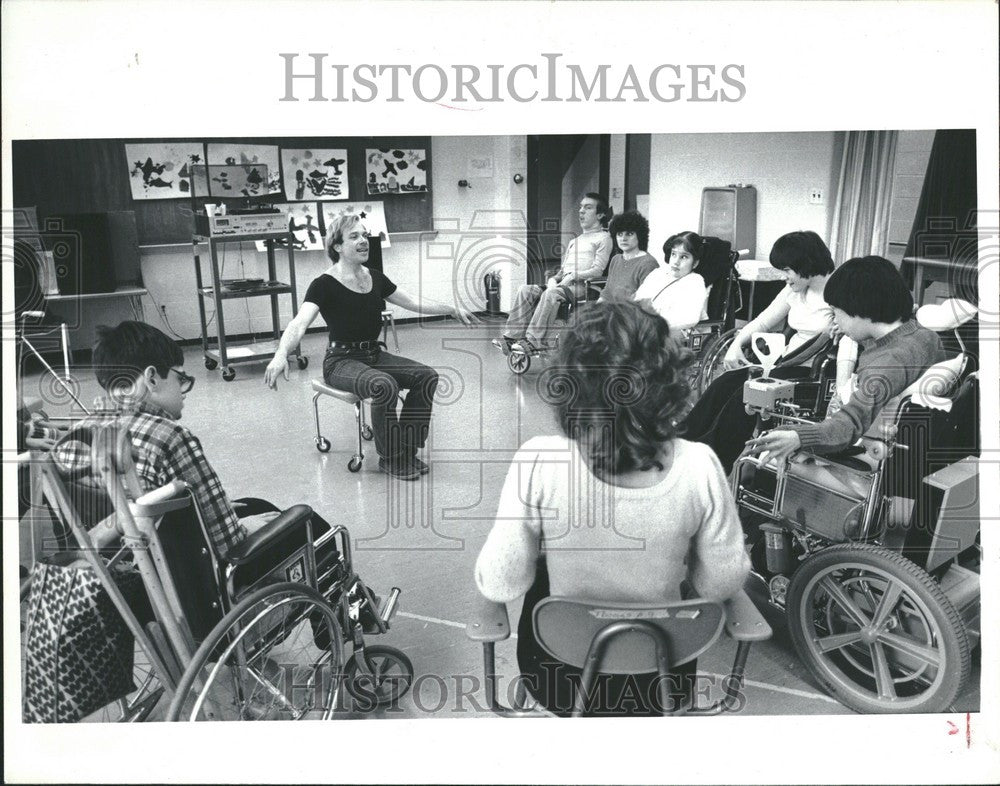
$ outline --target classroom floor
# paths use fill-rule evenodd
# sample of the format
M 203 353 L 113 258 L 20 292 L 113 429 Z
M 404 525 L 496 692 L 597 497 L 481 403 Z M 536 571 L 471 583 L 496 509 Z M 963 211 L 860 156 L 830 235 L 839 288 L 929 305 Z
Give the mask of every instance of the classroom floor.
M 347 524 L 353 539 L 356 571 L 380 595 L 394 585 L 403 589 L 399 610 L 386 637 L 368 637 L 367 642 L 389 644 L 406 651 L 414 665 L 418 683 L 396 709 L 374 714 L 389 717 L 478 717 L 490 714 L 482 709 L 482 692 L 471 688 L 482 681 L 482 649 L 466 638 L 464 628 L 476 595 L 472 574 L 475 558 L 491 526 L 503 480 L 513 452 L 531 436 L 555 431 L 555 423 L 538 393 L 547 380 L 544 362 L 521 378 L 513 375 L 489 340 L 499 333 L 500 323 L 485 323 L 470 329 L 449 321 L 399 326 L 400 353 L 434 366 L 441 374 L 430 440 L 423 456 L 431 465 L 430 474 L 418 482 L 392 481 L 378 470 L 374 444 L 365 442 L 366 458 L 360 473 L 349 473 L 346 466 L 355 449 L 356 434 L 352 409 L 338 401 L 320 400 L 322 433 L 333 445 L 326 455 L 316 450 L 310 381 L 321 374 L 325 337 L 317 333 L 303 339 L 303 352 L 311 362 L 306 370 L 293 369 L 275 393 L 263 384 L 264 363 L 237 365 L 235 381 L 224 382 L 220 370 L 206 371 L 198 346 L 185 349 L 186 371 L 198 380 L 187 398 L 182 422 L 199 438 L 231 497 L 260 496 L 282 507 L 305 502 L 332 523 Z M 745 714 L 850 714 L 849 710 L 820 691 L 800 664 L 779 616 L 769 618 L 776 633 L 771 641 L 753 645 L 747 670 Z M 698 661 L 701 674 L 722 675 L 729 669 L 735 647 L 725 640 Z M 36 374 L 25 379 L 25 397 L 48 399 L 47 410 L 54 415 L 68 408 L 52 401 L 51 386 Z M 954 708 L 972 712 L 979 707 L 979 656 L 976 652 L 972 680 Z M 516 673 L 515 641 L 498 644 L 498 671 L 508 680 Z M 88 403 L 99 390 L 92 374 L 81 371 L 81 398 Z M 514 629 L 520 609 L 515 603 L 509 610 Z M 348 707 L 341 717 L 357 717 Z

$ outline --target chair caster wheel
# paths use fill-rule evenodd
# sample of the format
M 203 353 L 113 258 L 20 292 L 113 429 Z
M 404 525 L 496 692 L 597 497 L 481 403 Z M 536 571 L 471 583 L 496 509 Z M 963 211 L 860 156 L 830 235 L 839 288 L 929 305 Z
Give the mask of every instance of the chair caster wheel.
M 371 441 L 373 438 L 373 431 L 371 427 L 366 424 L 362 429 L 361 434 L 362 438 L 367 441 Z
M 521 375 L 527 372 L 531 364 L 531 356 L 521 351 L 513 350 L 507 356 L 507 360 L 509 368 L 515 375 Z
M 358 456 L 354 456 L 349 462 L 347 466 L 348 470 L 353 473 L 357 472 L 361 469 L 362 463 L 362 457 Z
M 218 367 L 218 363 L 216 360 L 209 358 L 205 358 L 204 361 L 205 368 L 208 370 L 214 370 Z
M 297 359 L 297 365 L 300 370 L 304 370 L 308 367 L 309 361 L 308 357 L 304 356 L 299 356 Z
M 377 707 L 391 705 L 404 695 L 409 689 L 413 681 L 414 672 L 411 660 L 401 651 L 392 647 L 381 645 L 372 645 L 364 648 L 362 655 L 364 662 L 360 664 L 358 654 L 352 655 L 345 665 L 344 676 L 344 683 L 348 691 L 359 704 L 355 708 L 364 711 L 371 711 Z
M 232 367 L 228 367 L 223 371 L 222 376 L 223 380 L 229 382 L 235 379 L 236 373 Z
M 317 450 L 322 453 L 326 453 L 330 451 L 331 447 L 331 442 L 324 437 L 321 437 L 315 440 Z

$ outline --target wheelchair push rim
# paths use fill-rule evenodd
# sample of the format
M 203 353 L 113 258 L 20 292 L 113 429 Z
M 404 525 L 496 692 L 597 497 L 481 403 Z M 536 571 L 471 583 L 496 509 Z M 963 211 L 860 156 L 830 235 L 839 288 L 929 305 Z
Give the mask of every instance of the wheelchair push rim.
M 876 546 L 842 545 L 825 549 L 806 560 L 794 573 L 788 591 L 788 622 L 793 643 L 811 673 L 830 693 L 855 711 L 871 713 L 947 711 L 966 681 L 971 667 L 969 644 L 961 618 L 936 581 L 920 567 L 897 553 Z
M 292 583 L 282 583 L 265 587 L 241 600 L 216 626 L 202 643 L 180 681 L 167 715 L 167 720 L 272 720 L 329 719 L 333 715 L 342 678 L 343 649 L 342 636 L 336 613 L 325 598 L 310 587 Z

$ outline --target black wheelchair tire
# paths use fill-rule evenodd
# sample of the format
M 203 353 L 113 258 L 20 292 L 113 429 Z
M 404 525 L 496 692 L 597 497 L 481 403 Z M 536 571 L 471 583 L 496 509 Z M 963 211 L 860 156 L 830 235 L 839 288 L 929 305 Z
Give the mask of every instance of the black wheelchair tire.
M 530 369 L 531 363 L 531 357 L 528 353 L 516 351 L 511 351 L 507 356 L 507 361 L 510 371 L 516 375 L 523 375 Z
M 297 359 L 297 365 L 300 370 L 303 370 L 307 368 L 309 364 L 309 359 L 307 356 L 303 356 L 299 355 Z
M 866 544 L 841 544 L 824 549 L 805 560 L 791 577 L 786 607 L 789 632 L 800 657 L 818 683 L 846 706 L 860 713 L 925 713 L 947 711 L 967 681 L 971 668 L 970 646 L 962 619 L 935 579 L 917 565 L 894 551 Z M 886 594 L 895 599 L 879 624 L 864 626 L 851 618 L 857 613 L 871 624 Z M 818 631 L 815 624 L 823 609 L 819 591 L 827 592 L 826 625 L 837 623 L 837 632 Z M 914 674 L 906 659 L 924 663 Z M 833 605 L 840 606 L 840 619 L 833 619 Z M 929 665 L 934 670 L 929 679 L 922 673 Z M 886 651 L 896 653 L 891 665 Z M 899 696 L 896 688 L 903 687 L 905 695 Z M 866 605 L 872 617 L 864 616 Z M 844 597 L 855 609 L 844 605 Z M 898 627 L 903 633 L 891 633 Z
M 230 645 L 231 639 L 252 628 L 252 621 L 261 619 L 267 602 L 278 604 L 297 600 L 307 605 L 308 610 L 299 619 L 310 644 L 322 638 L 324 649 L 329 654 L 328 679 L 320 673 L 320 688 L 313 691 L 314 696 L 325 694 L 323 707 L 308 709 L 321 712 L 324 721 L 332 717 L 340 690 L 343 658 L 343 638 L 337 612 L 319 592 L 309 586 L 293 582 L 282 582 L 265 586 L 241 599 L 216 625 L 199 646 L 179 682 L 166 716 L 167 721 L 193 720 L 194 718 L 182 716 L 193 691 L 207 692 L 216 678 L 213 669 Z M 223 717 L 209 709 L 204 720 L 230 720 L 275 719 L 261 713 L 255 719 L 245 706 L 235 707 L 216 702 L 220 708 L 235 711 L 235 717 Z M 296 689 L 304 696 L 301 681 L 292 680 L 293 694 Z M 253 699 L 248 699 L 244 704 L 251 705 Z M 266 698 L 270 698 L 266 691 L 261 692 Z M 314 616 L 319 620 L 313 625 Z M 278 646 L 286 644 L 283 639 Z
M 347 690 L 366 710 L 374 709 L 373 703 L 380 707 L 390 705 L 406 694 L 413 682 L 414 672 L 412 663 L 406 654 L 394 647 L 383 645 L 371 645 L 364 648 L 364 655 L 369 664 L 370 670 L 374 665 L 379 675 L 385 675 L 385 664 L 392 664 L 400 670 L 389 683 L 382 682 L 372 685 L 372 679 L 360 671 L 357 659 L 359 653 L 353 654 L 346 664 L 344 677 Z M 389 690 L 383 690 L 384 685 L 388 685 Z

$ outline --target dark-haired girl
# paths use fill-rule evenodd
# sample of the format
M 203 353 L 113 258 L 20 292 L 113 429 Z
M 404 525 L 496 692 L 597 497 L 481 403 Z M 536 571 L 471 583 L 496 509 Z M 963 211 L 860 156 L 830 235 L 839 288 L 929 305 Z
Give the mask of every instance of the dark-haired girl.
M 685 330 L 694 326 L 702 319 L 707 317 L 705 310 L 708 292 L 701 275 L 693 275 L 702 257 L 704 241 L 696 232 L 686 231 L 672 236 L 663 244 L 664 264 L 649 275 L 635 293 L 635 300 L 648 299 L 656 311 L 676 330 Z
M 671 328 L 645 303 L 610 300 L 580 310 L 578 321 L 560 344 L 557 361 L 545 384 L 562 433 L 530 439 L 515 456 L 503 486 L 495 524 L 476 562 L 476 584 L 486 597 L 503 603 L 526 595 L 519 627 L 518 661 L 530 692 L 550 711 L 568 715 L 572 708 L 573 682 L 581 673 L 544 653 L 534 636 L 531 615 L 535 603 L 547 594 L 627 602 L 667 602 L 682 599 L 682 583 L 689 584 L 702 597 L 723 600 L 740 591 L 749 567 L 736 510 L 717 459 L 707 447 L 677 438 L 673 424 L 689 393 L 684 371 L 691 358 L 671 334 Z M 606 690 L 596 690 L 587 713 L 600 715 L 647 714 L 658 711 L 654 673 L 640 677 L 602 675 Z M 677 694 L 685 693 L 678 675 Z

